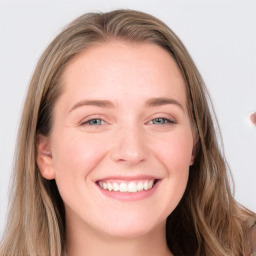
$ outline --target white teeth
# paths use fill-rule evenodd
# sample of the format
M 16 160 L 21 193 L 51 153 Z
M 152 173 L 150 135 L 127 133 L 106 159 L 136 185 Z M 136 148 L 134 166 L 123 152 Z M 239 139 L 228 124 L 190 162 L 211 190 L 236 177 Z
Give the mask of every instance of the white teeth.
M 143 183 L 145 184 L 143 186 L 144 190 L 148 190 L 149 189 L 149 185 L 147 181 Z
M 112 182 L 107 182 L 99 181 L 99 186 L 105 190 L 119 192 L 124 192 L 122 193 L 129 192 L 133 193 L 138 192 L 144 190 L 148 190 L 152 188 L 154 183 L 154 180 L 150 180 L 148 181 L 141 181 L 137 183 L 133 181 L 131 182 L 121 182 L 119 185 L 117 182 L 111 183 Z
M 108 183 L 107 186 L 109 191 L 112 191 L 113 189 L 113 187 L 111 183 Z
M 122 182 L 120 185 L 120 192 L 127 192 L 128 191 L 128 187 L 127 184 Z
M 118 184 L 117 183 L 113 183 L 113 191 L 119 191 L 119 189 L 120 189 Z
M 137 192 L 137 186 L 135 182 L 132 182 L 128 183 L 128 192 Z
M 149 189 L 153 187 L 154 181 L 155 180 L 150 180 L 148 183 L 148 185 Z
M 140 181 L 137 185 L 137 191 L 142 191 L 143 189 L 143 183 L 141 182 Z

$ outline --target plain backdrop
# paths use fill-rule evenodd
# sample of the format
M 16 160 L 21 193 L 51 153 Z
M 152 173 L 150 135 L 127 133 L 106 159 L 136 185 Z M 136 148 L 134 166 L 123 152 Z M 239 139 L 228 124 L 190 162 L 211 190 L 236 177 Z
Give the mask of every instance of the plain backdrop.
M 164 0 L 76 0 L 22 1 L 16 0 L 0 1 L 0 127 L 0 233 L 2 232 L 5 224 L 8 201 L 8 189 L 12 166 L 12 162 L 17 130 L 27 87 L 39 56 L 49 43 L 66 24 L 85 12 L 94 11 L 108 11 L 117 8 L 124 8 L 140 10 L 150 13 L 161 19 L 169 25 L 182 40 L 191 54 L 203 77 L 211 94 L 222 132 L 226 157 L 230 165 L 233 174 L 235 185 L 235 197 L 239 202 L 256 212 L 256 127 L 250 126 L 249 117 L 250 113 L 256 111 L 256 0 L 229 1 L 205 0 L 198 1 L 194 0 Z

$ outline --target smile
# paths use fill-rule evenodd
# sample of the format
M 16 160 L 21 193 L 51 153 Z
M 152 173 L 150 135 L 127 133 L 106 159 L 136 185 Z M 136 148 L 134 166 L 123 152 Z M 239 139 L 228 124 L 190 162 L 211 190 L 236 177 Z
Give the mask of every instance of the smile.
M 140 192 L 144 190 L 145 191 L 152 189 L 157 180 L 150 180 L 130 181 L 110 181 L 112 180 L 106 181 L 99 181 L 98 184 L 101 188 L 108 191 L 126 193 L 133 193 Z

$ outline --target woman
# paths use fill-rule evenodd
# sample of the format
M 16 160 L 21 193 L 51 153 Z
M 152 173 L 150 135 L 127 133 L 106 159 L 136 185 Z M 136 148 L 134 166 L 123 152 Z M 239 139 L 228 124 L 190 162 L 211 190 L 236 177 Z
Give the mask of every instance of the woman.
M 53 40 L 40 59 L 30 83 L 19 132 L 12 201 L 8 223 L 1 248 L 1 255 L 121 255 L 250 255 L 254 249 L 254 235 L 255 214 L 238 204 L 232 196 L 228 179 L 228 168 L 219 148 L 212 116 L 207 101 L 208 94 L 201 77 L 186 49 L 176 35 L 163 23 L 150 15 L 136 11 L 118 10 L 107 13 L 93 13 L 84 15 L 75 20 Z

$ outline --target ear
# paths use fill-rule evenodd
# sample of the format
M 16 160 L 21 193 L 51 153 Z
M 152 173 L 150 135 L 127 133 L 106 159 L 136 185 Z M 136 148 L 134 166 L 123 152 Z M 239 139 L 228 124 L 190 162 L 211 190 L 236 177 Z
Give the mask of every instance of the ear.
M 197 148 L 197 144 L 193 146 L 191 158 L 190 162 L 190 166 L 191 166 L 195 163 L 194 162 L 196 156 Z
M 190 165 L 191 167 L 194 163 L 194 161 L 198 151 L 199 143 L 198 145 L 199 141 L 199 136 L 196 131 L 195 133 L 194 131 L 193 138 L 193 146 L 191 158 Z
M 53 167 L 53 162 L 51 148 L 50 141 L 49 137 L 45 136 L 41 134 L 37 134 L 37 157 L 36 155 L 37 164 L 39 168 L 41 174 L 44 178 L 49 180 L 54 179 L 55 179 L 55 173 Z

